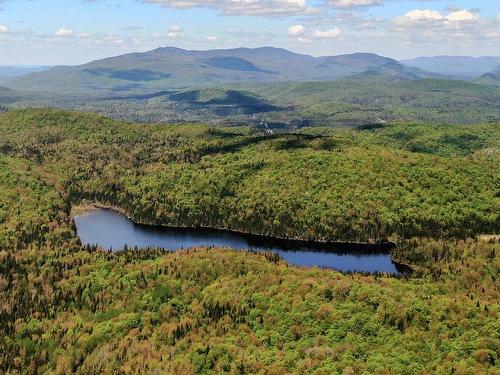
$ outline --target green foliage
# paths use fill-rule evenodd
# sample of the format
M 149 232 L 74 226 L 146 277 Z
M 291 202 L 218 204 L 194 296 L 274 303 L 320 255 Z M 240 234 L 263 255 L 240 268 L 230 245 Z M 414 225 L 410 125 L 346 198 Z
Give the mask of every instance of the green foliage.
M 377 123 L 381 120 L 393 122 L 402 121 L 412 122 L 466 124 L 482 122 L 498 122 L 500 114 L 498 107 L 499 88 L 479 85 L 456 80 L 429 79 L 415 80 L 400 80 L 392 81 L 386 78 L 359 77 L 327 82 L 293 83 L 279 83 L 255 85 L 238 85 L 243 89 L 256 93 L 281 106 L 295 106 L 298 113 L 320 125 L 336 126 L 341 125 L 361 125 Z
M 379 240 L 391 237 L 433 236 L 470 236 L 481 233 L 495 233 L 499 227 L 497 192 L 498 188 L 498 152 L 498 138 L 498 125 L 462 127 L 419 125 L 397 125 L 362 131 L 331 130 L 329 135 L 300 134 L 268 136 L 222 129 L 216 130 L 203 125 L 162 126 L 121 123 L 95 115 L 48 110 L 13 111 L 0 116 L 0 123 L 3 130 L 0 146 L 11 154 L 42 164 L 60 178 L 73 204 L 87 199 L 119 207 L 139 222 L 180 226 L 208 226 L 290 238 L 325 240 Z
M 0 250 L 8 248 L 13 249 L 21 248 L 32 242 L 42 245 L 47 242 L 54 243 L 62 243 L 72 236 L 71 232 L 57 223 L 56 219 L 60 211 L 68 210 L 69 202 L 63 200 L 63 196 L 54 190 L 47 181 L 42 171 L 31 163 L 6 157 L 0 153 L 0 179 L 2 183 L 0 187 L 0 235 Z
M 425 126 L 388 128 L 350 132 L 340 131 L 321 137 L 310 134 L 266 137 L 246 132 L 197 126 L 149 126 L 117 122 L 93 115 L 47 110 L 29 110 L 0 114 L 0 373 L 115 373 L 349 374 L 494 373 L 499 371 L 500 342 L 496 334 L 500 311 L 498 283 L 500 242 L 493 236 L 463 240 L 459 238 L 408 238 L 421 232 L 430 237 L 498 232 L 498 158 L 488 150 L 497 147 L 497 129 L 485 127 L 458 129 L 429 127 L 428 139 L 423 133 Z M 156 249 L 112 253 L 80 245 L 69 216 L 71 204 L 84 197 L 116 204 L 139 219 L 152 222 L 215 225 L 296 237 L 329 238 L 342 234 L 351 239 L 397 234 L 401 243 L 393 255 L 399 261 L 411 265 L 417 272 L 406 278 L 342 274 L 330 270 L 296 268 L 268 255 L 222 249 L 191 249 L 174 253 Z M 419 152 L 409 152 L 408 141 L 392 141 L 401 130 L 430 145 Z M 375 227 L 375 219 L 391 220 L 391 225 Z M 439 141 L 450 137 L 459 143 Z
M 360 127 L 355 131 L 325 128 L 319 127 L 302 129 L 302 133 L 314 135 L 328 135 L 338 144 L 344 144 L 365 146 L 376 145 L 415 152 L 449 157 L 460 156 L 466 156 L 470 158 L 498 154 L 500 147 L 500 128 L 498 124 L 465 126 L 451 125 L 444 125 L 397 123 L 393 124 L 377 124 Z
M 477 84 L 456 80 L 432 79 L 396 79 L 391 75 L 374 75 L 366 74 L 333 81 L 253 83 L 207 84 L 165 91 L 166 86 L 155 81 L 148 82 L 155 86 L 146 88 L 141 85 L 118 82 L 125 90 L 108 91 L 112 82 L 104 83 L 105 94 L 96 94 L 96 85 L 85 85 L 92 88 L 92 93 L 81 93 L 77 96 L 59 95 L 76 88 L 74 82 L 83 82 L 80 78 L 72 76 L 66 81 L 54 81 L 43 83 L 43 92 L 53 83 L 71 86 L 50 94 L 21 93 L 10 90 L 3 93 L 0 87 L 0 104 L 14 108 L 37 107 L 54 107 L 98 112 L 117 119 L 146 122 L 201 122 L 222 126 L 247 124 L 256 125 L 263 122 L 291 129 L 309 126 L 351 127 L 389 122 L 435 123 L 454 124 L 498 123 L 500 116 L 499 104 L 500 87 Z M 93 79 L 97 76 L 85 76 Z M 100 80 L 107 78 L 99 76 Z
M 469 372 L 484 371 L 497 363 L 499 342 L 490 336 L 498 316 L 498 293 L 491 278 L 496 271 L 487 266 L 483 284 L 465 283 L 476 271 L 465 266 L 435 279 L 426 277 L 404 280 L 342 275 L 332 271 L 300 269 L 270 262 L 260 255 L 216 249 L 189 250 L 173 254 L 151 253 L 149 259 L 139 260 L 134 252 L 107 254 L 81 251 L 66 255 L 63 249 L 43 255 L 32 254 L 42 259 L 40 268 L 57 276 L 42 301 L 38 299 L 28 307 L 12 299 L 14 290 L 21 288 L 31 294 L 36 286 L 18 278 L 2 296 L 5 306 L 16 305 L 18 321 L 14 330 L 0 340 L 3 355 L 0 361 L 2 369 L 37 368 L 43 371 L 100 373 L 153 372 L 157 371 L 195 373 L 262 373 L 270 371 L 302 373 L 340 373 L 350 366 L 358 372 L 381 373 L 388 370 L 392 373 L 449 372 L 460 369 Z M 170 297 L 158 305 L 146 302 L 145 294 L 173 281 L 181 288 L 168 290 Z M 123 287 L 119 280 L 133 273 L 141 275 L 140 280 L 132 289 Z M 492 244 L 471 242 L 457 246 L 467 252 L 475 248 L 492 248 Z M 103 266 L 109 266 L 113 271 L 101 285 L 95 281 Z M 478 252 L 473 259 L 476 265 L 486 265 Z M 80 292 L 84 287 L 91 292 L 81 298 Z M 36 259 L 24 255 L 24 264 Z M 44 306 L 49 306 L 53 313 L 44 313 Z M 10 275 L 18 275 L 15 269 L 9 269 Z M 34 320 L 28 317 L 36 312 L 38 318 Z M 4 310 L 3 320 L 11 318 Z M 55 259 L 65 267 L 56 267 Z M 329 299 L 325 290 L 333 291 Z M 45 280 L 39 286 L 46 288 Z

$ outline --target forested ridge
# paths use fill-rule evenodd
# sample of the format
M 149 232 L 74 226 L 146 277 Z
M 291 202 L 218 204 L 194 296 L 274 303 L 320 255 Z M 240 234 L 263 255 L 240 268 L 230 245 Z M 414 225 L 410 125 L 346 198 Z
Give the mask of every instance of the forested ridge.
M 493 124 L 474 127 L 428 127 L 430 136 L 438 131 L 441 138 L 423 139 L 413 135 L 415 147 L 411 146 L 412 133 L 402 124 L 379 130 L 338 130 L 327 136 L 317 135 L 313 128 L 310 133 L 272 136 L 251 133 L 249 129 L 217 129 L 202 125 L 165 126 L 122 123 L 94 115 L 51 110 L 12 111 L 1 116 L 2 135 L 0 147 L 8 154 L 23 157 L 50 170 L 62 185 L 72 203 L 87 199 L 119 207 L 139 222 L 179 226 L 208 226 L 266 235 L 313 240 L 373 241 L 394 237 L 429 236 L 466 236 L 497 232 L 500 224 L 498 213 L 498 126 Z M 406 136 L 410 141 L 401 143 Z
M 0 114 L 0 373 L 205 373 L 418 374 L 425 373 L 462 374 L 495 373 L 499 371 L 500 342 L 498 338 L 500 246 L 497 238 L 484 233 L 498 234 L 498 125 L 456 127 L 418 126 L 397 123 L 382 128 L 273 136 L 252 133 L 249 129 L 215 129 L 201 125 L 166 126 L 122 123 L 94 115 L 51 110 L 23 110 Z M 173 253 L 158 249 L 110 253 L 80 245 L 69 214 L 72 205 L 84 198 L 119 206 L 139 221 L 179 225 L 208 225 L 295 238 L 369 240 L 396 238 L 400 244 L 393 257 L 413 266 L 415 273 L 403 279 L 379 276 L 345 275 L 332 271 L 291 267 L 272 255 L 217 249 L 194 249 Z
M 202 122 L 219 126 L 238 125 L 255 125 L 266 123 L 272 127 L 294 129 L 309 126 L 355 127 L 373 123 L 403 121 L 413 123 L 435 123 L 458 124 L 498 123 L 500 118 L 500 88 L 458 80 L 434 79 L 399 79 L 390 75 L 361 74 L 353 77 L 323 82 L 293 82 L 217 84 L 213 82 L 207 85 L 186 87 L 183 83 L 183 89 L 168 89 L 164 86 L 149 89 L 125 85 L 124 89 L 99 94 L 95 86 L 86 94 L 70 94 L 77 86 L 72 84 L 70 90 L 58 90 L 54 94 L 7 90 L 3 94 L 0 86 L 0 105 L 10 108 L 43 107 L 53 107 L 95 112 L 117 119 L 154 123 Z

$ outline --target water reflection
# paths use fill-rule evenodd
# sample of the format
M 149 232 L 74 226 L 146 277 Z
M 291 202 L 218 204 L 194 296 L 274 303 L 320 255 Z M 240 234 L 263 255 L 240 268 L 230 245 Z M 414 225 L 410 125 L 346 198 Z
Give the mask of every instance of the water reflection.
M 210 246 L 219 247 L 227 247 L 239 250 L 272 251 L 277 253 L 291 264 L 310 267 L 315 266 L 336 269 L 342 271 L 375 272 L 398 273 L 402 270 L 390 259 L 389 248 L 387 244 L 369 246 L 352 244 L 324 244 L 283 240 L 208 229 L 173 228 L 137 225 L 121 214 L 109 209 L 98 209 L 74 218 L 79 236 L 83 244 L 98 245 L 106 249 L 120 250 L 126 246 L 134 248 L 159 247 L 171 250 Z

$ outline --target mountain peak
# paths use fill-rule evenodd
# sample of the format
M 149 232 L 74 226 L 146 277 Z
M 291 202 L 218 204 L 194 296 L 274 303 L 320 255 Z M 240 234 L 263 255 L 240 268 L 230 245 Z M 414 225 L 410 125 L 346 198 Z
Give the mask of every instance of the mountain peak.
M 395 60 L 372 53 L 363 52 L 334 56 L 316 57 L 296 53 L 285 49 L 268 46 L 256 48 L 242 48 L 203 50 L 188 50 L 171 46 L 166 46 L 142 53 L 131 53 L 96 61 L 78 66 L 56 69 L 11 80 L 8 85 L 16 89 L 52 91 L 92 91 L 163 90 L 203 84 L 238 82 L 311 81 L 332 80 L 379 69 L 383 66 L 386 73 L 391 72 L 392 77 L 400 77 L 400 74 L 392 74 L 395 70 L 403 71 L 403 66 Z M 426 74 L 414 74 L 414 79 Z

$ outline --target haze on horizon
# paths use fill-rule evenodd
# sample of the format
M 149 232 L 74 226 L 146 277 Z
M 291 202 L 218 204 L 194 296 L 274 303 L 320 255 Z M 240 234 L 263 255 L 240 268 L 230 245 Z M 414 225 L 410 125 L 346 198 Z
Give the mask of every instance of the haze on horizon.
M 436 55 L 500 56 L 500 5 L 488 0 L 457 0 L 453 1 L 419 0 L 225 0 L 218 1 L 208 0 L 181 1 L 177 0 L 74 0 L 70 6 L 62 7 L 59 0 L 0 0 L 0 65 L 72 65 L 131 52 L 142 52 L 165 46 L 173 46 L 189 49 L 203 49 L 274 46 L 316 56 L 361 52 L 371 52 L 397 59 Z

